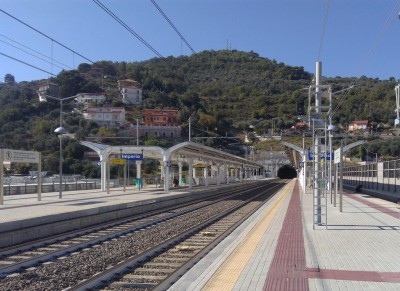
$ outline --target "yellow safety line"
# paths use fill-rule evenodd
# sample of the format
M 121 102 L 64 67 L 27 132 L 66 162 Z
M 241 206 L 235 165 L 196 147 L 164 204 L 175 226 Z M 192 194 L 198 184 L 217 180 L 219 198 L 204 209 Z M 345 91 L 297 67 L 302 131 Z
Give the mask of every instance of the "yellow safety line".
M 271 208 L 261 221 L 259 221 L 246 237 L 235 249 L 227 259 L 220 267 L 214 275 L 209 279 L 207 283 L 202 289 L 202 291 L 211 291 L 215 290 L 219 291 L 224 290 L 232 290 L 234 287 L 240 275 L 269 226 L 272 220 L 288 193 L 293 191 L 295 180 L 292 180 L 284 189 L 285 193 L 278 198 L 274 203 Z

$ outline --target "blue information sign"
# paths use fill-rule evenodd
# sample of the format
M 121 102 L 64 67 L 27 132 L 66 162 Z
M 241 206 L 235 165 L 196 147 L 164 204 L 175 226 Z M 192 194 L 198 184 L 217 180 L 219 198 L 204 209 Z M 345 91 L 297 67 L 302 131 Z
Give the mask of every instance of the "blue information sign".
M 332 160 L 334 160 L 334 152 L 329 153 L 331 152 L 324 153 L 326 152 L 321 152 L 320 155 L 320 159 L 322 159 L 331 160 L 331 156 L 332 156 Z M 314 160 L 314 152 L 312 151 L 308 151 L 308 160 Z
M 122 154 L 122 159 L 124 159 L 130 161 L 136 161 L 143 160 L 143 154 L 135 154 L 137 153 L 133 154 L 133 153 L 131 154 Z

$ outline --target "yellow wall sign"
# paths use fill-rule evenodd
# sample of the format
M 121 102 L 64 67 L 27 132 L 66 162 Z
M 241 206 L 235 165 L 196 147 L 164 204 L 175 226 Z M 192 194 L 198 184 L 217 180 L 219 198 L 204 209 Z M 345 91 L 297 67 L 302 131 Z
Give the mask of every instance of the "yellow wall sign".
M 204 164 L 193 164 L 193 168 L 204 168 L 207 166 Z
M 203 177 L 204 175 L 203 171 L 200 169 L 196 169 L 195 173 L 195 177 Z
M 120 158 L 111 158 L 110 161 L 111 165 L 125 165 L 125 160 Z

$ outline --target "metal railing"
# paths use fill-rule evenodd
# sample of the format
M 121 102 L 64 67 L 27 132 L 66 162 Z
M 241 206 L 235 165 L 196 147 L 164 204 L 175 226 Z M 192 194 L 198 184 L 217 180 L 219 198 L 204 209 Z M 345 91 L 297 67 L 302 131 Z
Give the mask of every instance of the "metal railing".
M 380 162 L 376 163 L 376 162 L 368 164 L 346 167 L 343 170 L 343 181 L 345 186 L 356 187 L 360 186 L 365 189 L 369 189 L 373 190 L 390 192 L 395 193 L 400 193 L 400 159 L 395 160 Z

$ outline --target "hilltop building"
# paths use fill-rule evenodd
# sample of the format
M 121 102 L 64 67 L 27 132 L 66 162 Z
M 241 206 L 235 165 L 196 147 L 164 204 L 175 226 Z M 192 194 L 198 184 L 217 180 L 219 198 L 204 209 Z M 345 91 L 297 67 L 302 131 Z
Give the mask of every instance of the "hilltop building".
M 144 112 L 144 125 L 151 126 L 178 126 L 179 112 L 178 110 L 174 110 L 154 109 L 145 109 Z
M 125 118 L 125 109 L 117 107 L 89 107 L 83 114 L 84 118 L 87 120 L 93 121 L 102 126 L 116 127 L 120 127 L 124 125 L 126 121 Z
M 103 94 L 93 93 L 78 93 L 76 98 L 75 99 L 76 103 L 79 104 L 84 104 L 86 108 L 87 107 L 91 104 L 102 104 L 104 103 L 106 99 L 104 95 Z
M 167 137 L 172 138 L 181 136 L 181 128 L 179 125 L 179 110 L 150 109 L 145 109 L 144 112 L 143 124 L 140 128 L 140 136 L 148 136 Z
M 134 80 L 128 79 L 124 79 L 126 80 L 120 80 L 118 81 L 118 85 L 120 92 L 122 96 L 122 101 L 124 104 L 128 104 L 137 105 L 141 104 L 143 96 L 143 91 L 140 87 L 140 83 Z
M 46 95 L 55 96 L 59 95 L 58 94 L 58 85 L 50 82 L 49 81 L 39 86 L 37 93 L 39 97 L 39 101 L 42 102 L 48 101 Z
M 371 126 L 368 120 L 356 120 L 350 123 L 349 122 L 348 128 L 348 132 L 352 133 L 353 132 L 359 130 L 363 131 L 364 132 L 368 132 L 371 130 Z

